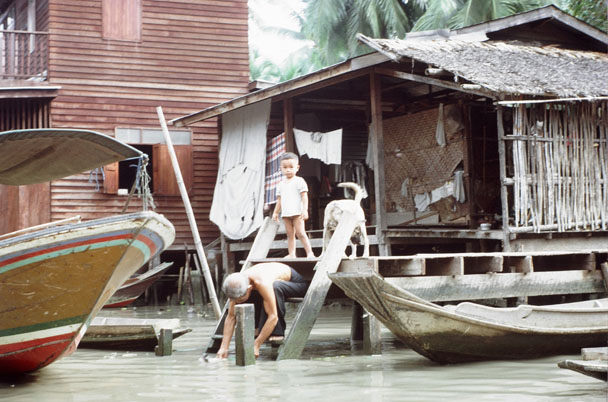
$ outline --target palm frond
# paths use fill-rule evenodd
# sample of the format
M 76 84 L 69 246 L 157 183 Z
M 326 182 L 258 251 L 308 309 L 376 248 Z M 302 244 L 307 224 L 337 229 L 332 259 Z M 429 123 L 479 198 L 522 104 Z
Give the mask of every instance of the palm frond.
M 446 28 L 450 18 L 452 18 L 465 3 L 461 0 L 432 0 L 427 4 L 427 8 L 425 12 L 417 21 L 412 28 L 412 31 L 419 31 L 441 29 Z

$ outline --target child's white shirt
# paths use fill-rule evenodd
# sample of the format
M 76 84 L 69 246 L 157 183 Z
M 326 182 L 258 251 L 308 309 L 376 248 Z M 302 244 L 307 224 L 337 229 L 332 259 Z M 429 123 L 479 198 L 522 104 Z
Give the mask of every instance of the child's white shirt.
M 281 196 L 281 217 L 287 217 L 302 215 L 302 205 L 301 192 L 308 192 L 308 187 L 306 181 L 302 178 L 298 176 L 294 176 L 291 180 L 284 180 L 277 186 L 277 196 Z

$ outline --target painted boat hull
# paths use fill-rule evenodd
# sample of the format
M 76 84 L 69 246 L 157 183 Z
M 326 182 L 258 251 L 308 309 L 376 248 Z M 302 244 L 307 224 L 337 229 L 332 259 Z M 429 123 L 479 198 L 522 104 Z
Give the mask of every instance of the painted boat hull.
M 167 263 L 163 263 L 155 267 L 151 270 L 139 275 L 131 276 L 112 296 L 104 306 L 104 308 L 114 308 L 125 307 L 131 304 L 164 274 L 173 265 L 173 261 Z
M 549 315 L 557 315 L 557 318 L 540 326 L 528 325 L 522 320 L 517 324 L 514 319 L 510 323 L 500 322 L 500 313 L 497 320 L 463 315 L 424 300 L 404 290 L 387 283 L 379 274 L 363 273 L 330 274 L 332 281 L 345 291 L 347 295 L 362 305 L 365 309 L 376 317 L 398 338 L 418 353 L 434 361 L 441 363 L 456 363 L 483 360 L 496 360 L 525 359 L 553 355 L 579 353 L 582 348 L 605 345 L 608 338 L 608 322 L 604 320 L 597 320 L 597 314 L 608 314 L 604 306 L 602 313 L 596 308 L 588 308 L 589 316 L 585 319 L 585 311 L 579 307 L 575 326 L 568 327 L 569 320 L 559 316 L 560 309 L 564 315 L 570 314 L 569 309 L 548 307 Z
M 153 212 L 141 212 L 41 230 L 0 242 L 0 374 L 13 374 L 32 371 L 43 367 L 75 350 L 90 321 L 103 306 L 120 285 L 152 257 L 167 248 L 174 241 L 175 231 L 171 223 L 160 215 Z

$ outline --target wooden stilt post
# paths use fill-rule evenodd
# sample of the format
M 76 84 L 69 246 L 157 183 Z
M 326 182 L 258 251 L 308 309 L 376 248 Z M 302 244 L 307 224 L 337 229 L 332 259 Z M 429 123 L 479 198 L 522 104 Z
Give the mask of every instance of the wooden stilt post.
M 377 319 L 371 314 L 364 310 L 363 317 L 363 349 L 365 354 L 369 355 L 378 354 L 382 354 L 381 333 L 381 328 L 379 320 Z
M 255 365 L 254 342 L 254 304 L 241 304 L 235 306 L 235 316 L 236 320 L 235 337 L 236 361 L 236 365 L 240 366 Z
M 222 314 L 219 304 L 206 258 L 190 202 L 183 180 L 177 159 L 163 113 L 162 107 L 157 107 L 157 112 L 172 163 L 178 185 L 190 225 L 197 253 L 197 256 L 203 268 L 203 272 L 209 295 L 216 318 L 219 320 Z
M 601 267 L 601 269 L 605 286 L 606 287 L 606 291 L 608 291 L 608 263 L 602 263 L 600 267 Z
M 363 341 L 363 320 L 362 322 L 363 315 L 363 307 L 357 302 L 353 300 L 352 310 L 351 327 L 351 338 L 350 336 L 351 343 L 358 341 Z

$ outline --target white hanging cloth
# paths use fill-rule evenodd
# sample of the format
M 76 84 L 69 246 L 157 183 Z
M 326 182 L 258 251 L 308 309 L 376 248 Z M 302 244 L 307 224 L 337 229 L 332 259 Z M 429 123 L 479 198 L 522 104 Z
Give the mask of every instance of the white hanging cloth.
M 342 129 L 335 130 L 330 132 L 323 133 L 315 132 L 308 132 L 294 128 L 293 130 L 296 144 L 300 155 L 306 155 L 310 158 L 320 160 L 326 164 L 341 164 L 342 138 Z
M 266 134 L 269 120 L 271 101 L 267 100 L 234 110 L 225 114 L 222 119 L 222 138 L 220 146 L 218 175 L 209 219 L 218 226 L 224 235 L 232 239 L 241 239 L 247 236 L 260 227 L 263 221 L 264 183 L 266 156 Z
M 438 114 L 438 120 L 436 130 L 436 140 L 439 146 L 444 147 L 446 146 L 446 138 L 444 116 L 444 107 L 442 103 L 439 105 Z

